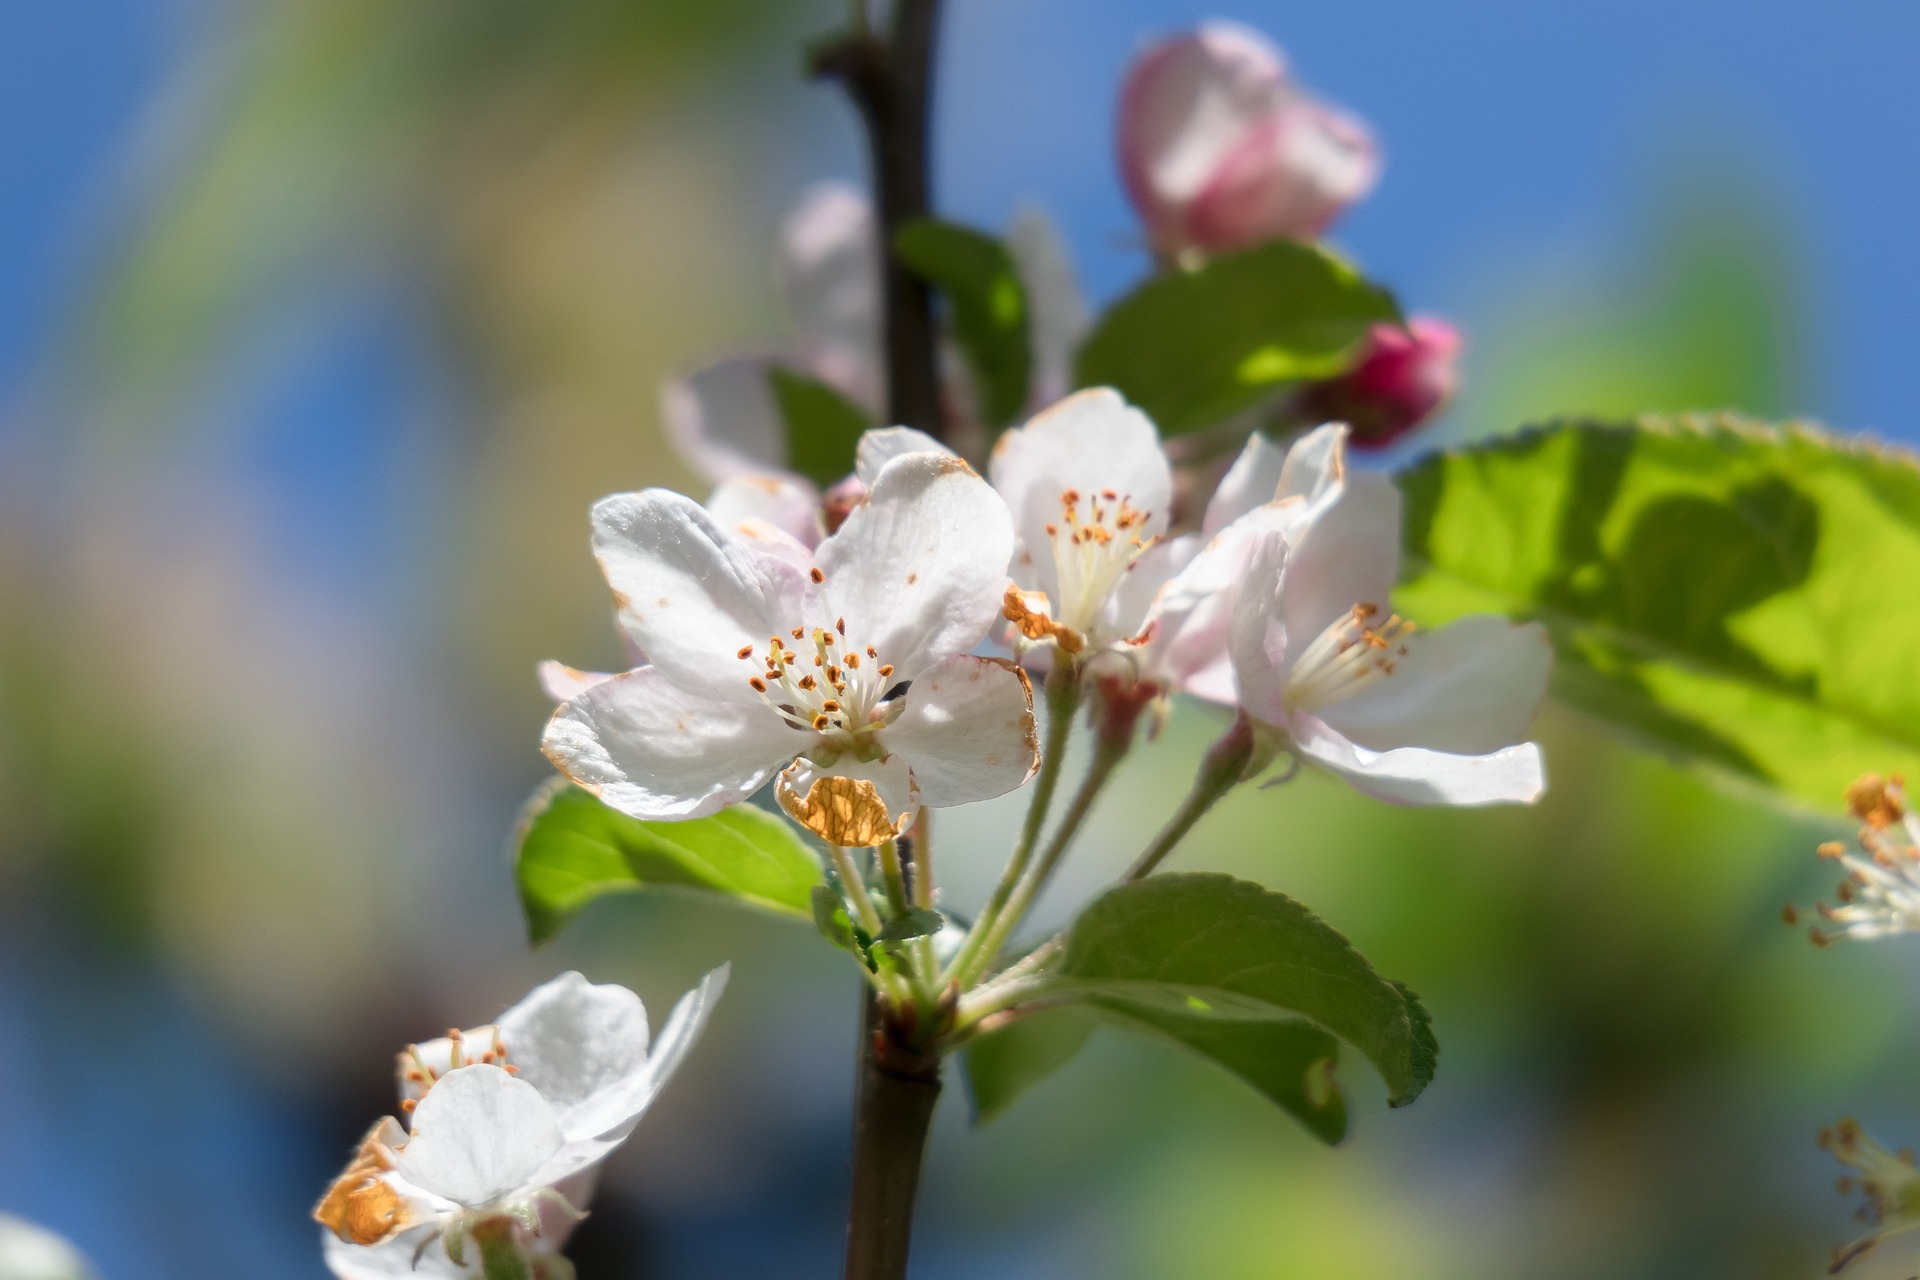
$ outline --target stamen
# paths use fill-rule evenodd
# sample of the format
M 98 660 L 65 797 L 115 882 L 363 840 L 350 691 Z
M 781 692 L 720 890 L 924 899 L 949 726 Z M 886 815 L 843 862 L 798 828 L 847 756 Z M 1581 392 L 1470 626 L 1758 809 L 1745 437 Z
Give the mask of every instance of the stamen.
M 816 584 L 824 584 L 825 576 L 821 569 L 816 566 L 810 569 L 810 579 Z

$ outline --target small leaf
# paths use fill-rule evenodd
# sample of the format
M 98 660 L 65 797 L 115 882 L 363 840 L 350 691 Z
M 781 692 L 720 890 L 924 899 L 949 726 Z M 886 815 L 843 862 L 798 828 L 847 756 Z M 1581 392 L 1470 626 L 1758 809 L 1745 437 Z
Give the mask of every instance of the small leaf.
M 856 950 L 854 931 L 843 900 L 839 894 L 825 884 L 813 886 L 811 893 L 812 916 L 819 931 L 834 946 L 851 952 Z
M 1083 1009 L 1069 1006 L 1023 1016 L 966 1042 L 962 1051 L 965 1078 L 975 1123 L 984 1123 L 1006 1110 L 1021 1093 L 1054 1073 L 1077 1054 L 1093 1031 L 1094 1021 Z
M 1902 585 L 1920 578 L 1920 463 L 1909 453 L 1838 438 L 1801 425 L 1776 428 L 1722 415 L 1563 422 L 1429 456 L 1404 475 L 1406 580 L 1395 596 L 1401 611 L 1429 625 L 1483 610 L 1534 617 L 1547 625 L 1556 649 L 1555 698 L 1669 756 L 1764 785 L 1815 807 L 1837 808 L 1846 784 L 1865 771 L 1920 773 L 1920 597 Z
M 886 922 L 875 941 L 881 943 L 902 942 L 935 934 L 941 930 L 945 922 L 941 914 L 933 909 L 915 908 Z
M 775 366 L 768 369 L 768 378 L 787 430 L 789 467 L 825 489 L 853 472 L 859 438 L 872 424 L 862 409 L 827 383 Z
M 1393 298 L 1324 248 L 1278 241 L 1214 259 L 1200 268 L 1155 276 L 1109 308 L 1078 354 L 1076 376 L 1079 386 L 1111 385 L 1151 416 L 1164 436 L 1178 435 L 1215 424 L 1261 401 L 1287 382 L 1332 376 L 1345 370 L 1352 349 L 1373 323 L 1400 319 Z
M 536 944 L 549 940 L 589 903 L 606 894 L 664 887 L 699 889 L 778 913 L 806 920 L 813 911 L 813 889 L 822 882 L 818 860 L 784 819 L 744 803 L 705 818 L 676 822 L 645 822 L 614 811 L 587 793 L 558 779 L 542 787 L 526 805 L 516 832 L 516 874 L 531 939 Z
M 1111 890 L 1089 906 L 1069 930 L 1066 951 L 1041 998 L 1063 1001 L 1117 1026 L 1160 1034 L 1238 1074 L 1327 1142 L 1337 1141 L 1345 1132 L 1345 1107 L 1331 1073 L 1340 1041 L 1353 1046 L 1375 1066 L 1388 1086 L 1390 1106 L 1412 1102 L 1432 1079 L 1438 1052 L 1425 1010 L 1407 989 L 1378 975 L 1340 934 L 1286 896 L 1224 875 L 1162 875 Z
M 999 240 L 969 227 L 921 218 L 905 225 L 894 235 L 894 254 L 912 271 L 940 290 L 948 301 L 956 339 L 967 360 L 982 415 L 991 426 L 1005 426 L 1020 415 L 1026 404 L 1032 368 L 1028 299 L 1012 255 Z

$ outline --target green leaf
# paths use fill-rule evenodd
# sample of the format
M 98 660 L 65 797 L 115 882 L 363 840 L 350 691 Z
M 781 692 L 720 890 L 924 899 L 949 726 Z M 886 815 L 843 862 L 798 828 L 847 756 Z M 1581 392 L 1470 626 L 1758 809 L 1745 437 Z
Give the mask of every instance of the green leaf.
M 1065 954 L 1037 998 L 1061 1005 L 1034 1021 L 1068 1010 L 1132 1031 L 1146 1031 L 1169 1039 L 1238 1075 L 1324 1140 L 1335 1143 L 1346 1133 L 1346 1109 L 1331 1072 L 1343 1041 L 1372 1062 L 1388 1086 L 1390 1106 L 1412 1102 L 1432 1079 L 1438 1052 L 1426 1012 L 1407 988 L 1379 976 L 1340 934 L 1286 896 L 1222 874 L 1161 875 L 1111 890 L 1088 907 L 1069 930 Z M 988 1047 L 986 1091 L 994 1109 L 1071 1057 L 1065 1028 L 1046 1028 L 1040 1044 L 1003 1043 Z M 1018 1022 L 979 1041 L 1019 1028 Z
M 941 914 L 933 909 L 915 908 L 887 921 L 875 941 L 881 943 L 902 942 L 933 935 L 941 930 L 945 922 Z
M 584 791 L 556 780 L 537 791 L 524 810 L 516 834 L 516 875 L 532 941 L 539 945 L 554 936 L 587 904 L 607 894 L 665 887 L 702 889 L 781 914 L 807 920 L 814 914 L 814 888 L 822 882 L 818 859 L 785 820 L 744 803 L 705 818 L 676 822 L 646 822 L 618 813 Z
M 853 472 L 859 436 L 872 425 L 862 409 L 826 383 L 776 366 L 769 369 L 768 375 L 776 401 L 787 428 L 789 466 L 824 489 Z
M 1026 404 L 1032 369 L 1028 300 L 1013 257 L 1000 240 L 971 228 L 932 219 L 919 219 L 907 224 L 894 234 L 894 255 L 913 272 L 940 290 L 948 301 L 955 336 L 967 360 L 982 415 L 991 426 L 1002 427 L 1019 417 Z
M 1832 437 L 1807 426 L 1770 427 L 1727 416 L 1680 416 L 1611 423 L 1570 420 L 1428 457 L 1399 479 L 1406 501 L 1407 579 L 1396 596 L 1402 611 L 1428 624 L 1483 610 L 1540 618 L 1555 639 L 1555 698 L 1674 758 L 1765 785 L 1803 803 L 1835 809 L 1848 782 L 1868 771 L 1920 773 L 1920 601 L 1907 584 L 1920 564 L 1920 463 L 1910 454 Z
M 975 1123 L 984 1123 L 1005 1111 L 1018 1096 L 1065 1065 L 1077 1054 L 1093 1031 L 1095 1021 L 1085 1010 L 1069 1006 L 1026 1015 L 967 1041 L 962 1050 L 964 1073 Z
M 1401 318 L 1392 297 L 1324 249 L 1290 242 L 1275 242 L 1215 259 L 1194 271 L 1175 271 L 1152 278 L 1108 309 L 1078 354 L 1076 376 L 1079 386 L 1111 385 L 1153 418 L 1163 435 L 1176 435 L 1207 427 L 1255 404 L 1287 382 L 1332 376 L 1345 370 L 1351 350 L 1371 324 Z

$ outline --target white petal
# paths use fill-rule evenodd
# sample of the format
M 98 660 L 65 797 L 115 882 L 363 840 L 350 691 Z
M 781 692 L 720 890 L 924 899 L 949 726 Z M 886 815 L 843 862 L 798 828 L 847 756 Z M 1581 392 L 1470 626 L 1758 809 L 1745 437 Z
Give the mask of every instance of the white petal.
M 1471 806 L 1499 803 L 1532 803 L 1545 789 L 1544 767 L 1538 745 L 1528 742 L 1483 755 L 1461 755 L 1412 747 L 1377 752 L 1352 744 L 1329 726 L 1309 715 L 1296 715 L 1290 726 L 1295 745 L 1306 755 L 1336 773 L 1362 794 L 1393 804 Z
M 1202 534 L 1210 538 L 1235 520 L 1261 506 L 1276 500 L 1290 453 L 1260 432 L 1254 432 L 1219 484 L 1205 511 Z
M 627 1078 L 645 1074 L 648 1045 L 648 1016 L 639 995 L 617 984 L 593 984 L 577 972 L 568 972 L 538 987 L 501 1017 L 498 1024 L 512 1063 L 523 1080 L 537 1088 L 553 1108 L 566 1138 L 594 1136 L 613 1126 L 596 1115 L 596 1097 L 619 1089 Z
M 865 488 L 871 490 L 885 466 L 897 458 L 911 453 L 928 452 L 951 457 L 955 456 L 953 450 L 926 433 L 910 427 L 873 428 L 863 433 L 857 445 L 855 474 Z
M 1201 547 L 1199 536 L 1189 534 L 1161 541 L 1139 556 L 1121 580 L 1113 595 L 1105 622 L 1107 633 L 1128 638 L 1137 637 L 1146 627 L 1164 587 L 1186 566 Z
M 1065 243 L 1053 221 L 1038 206 L 1022 205 L 1015 213 L 1005 238 L 1027 296 L 1033 361 L 1032 403 L 1045 405 L 1065 395 L 1072 389 L 1074 356 L 1088 326 L 1088 307 L 1075 279 Z
M 880 662 L 894 665 L 901 678 L 910 678 L 930 662 L 975 648 L 999 615 L 1013 543 L 1011 520 L 997 496 L 961 459 L 928 453 L 914 453 L 898 458 L 880 473 L 869 496 L 818 549 L 829 619 L 846 618 L 848 639 L 877 649 Z
M 803 341 L 810 369 L 863 405 L 873 407 L 882 397 L 880 366 L 880 279 L 878 234 L 871 207 L 864 194 L 846 184 L 824 183 L 812 188 L 782 226 L 784 282 L 788 308 Z
M 1228 648 L 1242 708 L 1254 718 L 1278 727 L 1286 723 L 1285 696 L 1287 669 L 1288 632 L 1284 621 L 1285 587 L 1290 547 L 1284 535 L 1269 530 L 1250 542 L 1245 570 L 1233 586 L 1229 609 Z
M 543 660 L 536 668 L 537 678 L 542 691 L 555 702 L 565 702 L 597 684 L 611 678 L 613 673 L 608 673 L 578 670 L 552 660 Z
M 472 1209 L 488 1206 L 512 1194 L 530 1189 L 532 1176 L 564 1143 L 554 1112 L 536 1088 L 495 1066 L 475 1066 L 452 1072 L 433 1087 L 412 1113 L 408 1143 L 395 1155 L 399 1174 L 426 1190 Z
M 60 1235 L 14 1215 L 0 1212 L 0 1278 L 7 1280 L 93 1280 L 95 1272 L 79 1251 Z
M 662 385 L 661 410 L 668 440 L 693 469 L 710 480 L 721 481 L 737 476 L 784 473 L 789 465 L 785 424 L 769 380 L 770 359 L 758 355 L 722 360 Z
M 705 975 L 701 982 L 677 1001 L 651 1049 L 635 1055 L 618 1075 L 604 1081 L 563 1119 L 567 1144 L 543 1166 L 533 1181 L 542 1185 L 552 1185 L 578 1207 L 583 1207 L 592 1190 L 595 1166 L 626 1140 L 699 1037 L 727 984 L 731 966 L 723 965 Z
M 674 820 L 705 816 L 751 795 L 800 748 L 811 743 L 807 735 L 788 727 L 775 711 L 761 703 L 717 703 L 689 693 L 666 679 L 657 668 L 641 668 L 597 685 L 556 710 L 545 731 L 541 749 L 563 774 L 617 810 L 645 820 Z
M 882 744 L 908 761 L 923 805 L 945 807 L 992 798 L 1023 785 L 1039 765 L 1039 746 L 1029 681 L 1019 667 L 1001 660 L 961 655 L 949 658 L 916 677 L 904 697 L 904 707 L 898 719 L 880 734 Z
M 1416 632 L 1401 642 L 1408 652 L 1397 659 L 1393 673 L 1318 714 L 1351 742 L 1377 751 L 1407 745 L 1476 756 L 1523 741 L 1545 694 L 1553 653 L 1545 630 L 1537 624 L 1517 624 L 1489 614 L 1463 618 L 1436 630 Z
M 1296 440 L 1288 450 L 1278 481 L 1276 496 L 1280 499 L 1299 498 L 1309 503 L 1317 503 L 1334 487 L 1346 479 L 1346 446 L 1350 430 L 1345 424 L 1331 423 L 1319 427 Z
M 828 842 L 847 847 L 874 847 L 905 833 L 917 814 L 919 806 L 910 769 L 903 758 L 896 754 L 865 762 L 846 754 L 829 766 L 821 766 L 803 756 L 781 773 L 775 788 L 776 798 L 789 815 Z
M 1031 574 L 1015 573 L 1021 585 L 1054 594 L 1058 589 L 1051 556 L 1037 550 L 1048 545 L 1047 525 L 1061 519 L 1063 492 L 1071 490 L 1086 496 L 1112 490 L 1149 517 L 1139 531 L 1141 537 L 1157 536 L 1167 528 L 1172 489 L 1171 472 L 1151 420 L 1110 388 L 1095 388 L 1075 393 L 1001 436 L 993 451 L 989 471 L 993 484 L 1013 514 L 1015 527 L 1025 548 L 1033 550 Z
M 1401 497 L 1389 478 L 1372 472 L 1350 476 L 1303 526 L 1290 535 L 1293 546 L 1286 563 L 1286 580 L 1281 603 L 1284 627 L 1297 649 L 1306 646 L 1342 614 L 1363 603 L 1386 608 L 1398 570 L 1401 535 Z
M 411 1045 L 396 1056 L 396 1073 L 400 1098 L 416 1100 L 425 1095 L 433 1082 L 454 1070 L 454 1041 L 449 1037 L 440 1037 Z M 461 1066 L 471 1065 L 495 1046 L 497 1027 L 489 1024 L 461 1031 Z
M 446 1255 L 436 1240 L 431 1240 L 424 1229 L 414 1229 L 400 1233 L 376 1245 L 362 1246 L 341 1241 L 330 1231 L 322 1228 L 323 1259 L 336 1280 L 452 1280 L 455 1276 L 465 1280 L 473 1274 L 468 1268 L 455 1265 Z M 428 1242 L 425 1251 L 421 1250 L 422 1241 Z
M 758 702 L 736 653 L 744 645 L 760 646 L 801 621 L 807 589 L 806 575 L 778 556 L 767 554 L 726 528 L 696 502 L 670 490 L 652 489 L 638 493 L 616 494 L 597 502 L 592 510 L 594 551 L 613 590 L 623 629 L 650 661 L 676 683 L 723 701 Z
M 720 482 L 704 506 L 720 524 L 755 537 L 768 528 L 781 532 L 802 548 L 813 548 L 820 540 L 819 512 L 822 498 L 816 487 L 803 479 L 766 474 L 736 476 Z

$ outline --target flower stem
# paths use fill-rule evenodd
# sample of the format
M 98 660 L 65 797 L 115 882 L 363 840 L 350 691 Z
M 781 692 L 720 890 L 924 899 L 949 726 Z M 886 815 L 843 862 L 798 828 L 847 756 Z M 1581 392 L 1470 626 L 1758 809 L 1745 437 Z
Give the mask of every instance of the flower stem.
M 914 1205 L 930 1124 L 941 1089 L 939 1056 L 904 1048 L 888 1028 L 876 1002 L 869 999 L 857 1095 L 851 1190 L 845 1270 L 845 1280 L 905 1280 Z
M 502 1217 L 488 1219 L 475 1225 L 472 1232 L 472 1240 L 479 1246 L 484 1280 L 532 1280 L 531 1265 L 515 1238 L 512 1219 Z
M 1123 883 L 1139 880 L 1152 872 L 1220 798 L 1246 777 L 1258 749 L 1252 724 L 1243 714 L 1205 753 L 1193 785 L 1180 807 L 1155 838 L 1121 877 Z
M 1049 811 L 1057 785 L 1080 696 L 1079 674 L 1064 654 L 1057 654 L 1046 679 L 1047 733 L 1038 774 L 1023 827 L 998 884 L 948 968 L 947 977 L 965 987 L 981 966 L 991 961 L 992 952 L 987 946 L 999 930 L 999 920 L 1027 873 L 1039 835 Z
M 880 918 L 867 892 L 864 879 L 846 848 L 829 843 L 827 847 L 841 885 L 843 898 L 853 921 L 872 938 L 877 938 L 884 928 L 884 923 Z M 880 971 L 871 975 L 873 983 L 891 997 L 898 998 L 904 995 L 902 980 L 886 963 L 881 963 Z

